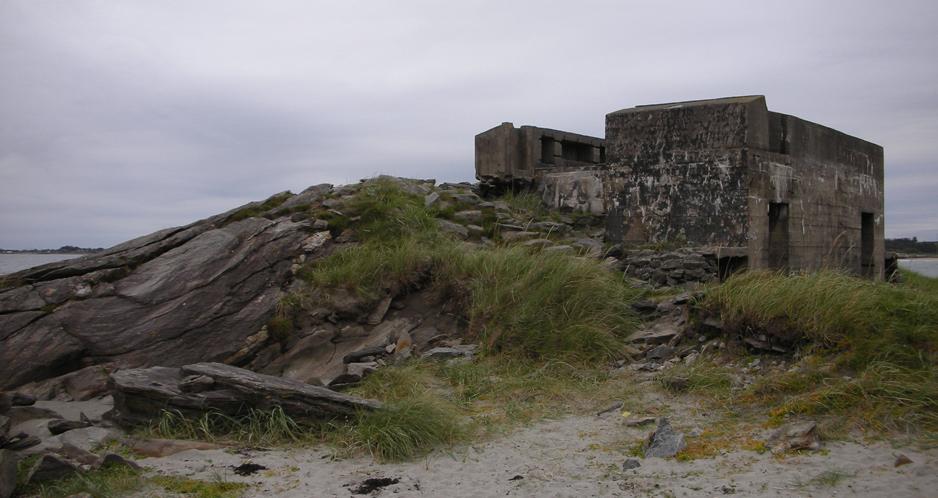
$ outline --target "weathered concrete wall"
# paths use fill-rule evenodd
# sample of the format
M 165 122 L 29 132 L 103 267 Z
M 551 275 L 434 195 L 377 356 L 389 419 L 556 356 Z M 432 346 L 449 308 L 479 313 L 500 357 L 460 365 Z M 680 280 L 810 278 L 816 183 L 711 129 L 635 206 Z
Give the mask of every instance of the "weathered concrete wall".
M 606 214 L 606 198 L 604 194 L 602 171 L 597 169 L 568 171 L 544 173 L 537 185 L 544 204 L 556 209 L 582 212 L 597 215 Z
M 751 142 L 768 147 L 769 138 L 766 106 L 763 97 L 737 98 L 636 107 L 608 114 L 606 118 L 607 153 L 609 185 L 606 194 L 616 196 L 610 209 L 607 236 L 614 241 L 639 242 L 681 242 L 693 245 L 744 247 L 748 242 L 748 177 L 746 149 Z
M 788 204 L 788 267 L 792 269 L 813 270 L 827 267 L 844 268 L 855 273 L 880 278 L 884 276 L 883 163 L 883 149 L 879 146 L 823 126 L 783 114 L 771 113 L 773 135 L 771 151 L 751 151 L 749 208 L 751 224 L 750 229 L 749 261 L 751 267 L 772 268 L 768 227 L 770 203 Z M 862 228 L 863 212 L 872 219 L 872 250 L 868 252 L 865 266 L 861 260 L 863 252 Z
M 605 160 L 604 140 L 598 138 L 556 130 L 527 126 L 515 128 L 512 123 L 504 123 L 475 136 L 475 156 L 476 178 L 487 185 L 512 184 L 520 183 L 529 184 L 537 183 L 544 174 L 553 172 L 574 171 L 592 167 Z
M 475 165 L 477 178 L 481 180 L 485 178 L 504 178 L 510 182 L 516 173 L 523 169 L 524 165 L 520 140 L 520 134 L 511 123 L 507 122 L 488 130 L 475 136 Z

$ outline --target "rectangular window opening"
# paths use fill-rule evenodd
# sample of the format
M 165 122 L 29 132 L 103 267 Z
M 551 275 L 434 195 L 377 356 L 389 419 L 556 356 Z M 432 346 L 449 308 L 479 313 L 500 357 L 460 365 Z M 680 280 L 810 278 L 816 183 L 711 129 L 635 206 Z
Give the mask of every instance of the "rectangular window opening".
M 562 157 L 567 160 L 582 162 L 592 162 L 592 145 L 588 144 L 580 143 L 569 141 L 562 141 Z
M 554 164 L 554 139 L 549 137 L 542 137 L 540 141 L 541 141 L 541 162 L 548 164 Z

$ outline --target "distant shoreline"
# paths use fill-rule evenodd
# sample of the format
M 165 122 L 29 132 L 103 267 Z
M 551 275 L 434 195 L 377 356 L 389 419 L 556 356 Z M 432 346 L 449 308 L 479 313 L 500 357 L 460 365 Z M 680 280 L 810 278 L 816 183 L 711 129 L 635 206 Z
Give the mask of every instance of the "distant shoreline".
M 70 248 L 66 249 L 36 249 L 20 250 L 0 249 L 0 254 L 77 254 L 81 255 L 98 253 L 104 251 L 104 249 L 76 248 Z

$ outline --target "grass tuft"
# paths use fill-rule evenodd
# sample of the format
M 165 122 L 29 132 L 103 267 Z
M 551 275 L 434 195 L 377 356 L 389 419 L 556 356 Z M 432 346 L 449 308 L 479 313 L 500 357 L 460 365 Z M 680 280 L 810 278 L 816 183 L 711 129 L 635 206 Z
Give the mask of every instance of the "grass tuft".
M 388 292 L 396 292 L 401 291 L 425 279 L 432 267 L 446 252 L 443 248 L 412 237 L 406 237 L 393 244 L 381 243 L 366 243 L 345 248 L 322 260 L 316 261 L 301 272 L 301 278 L 316 286 L 328 288 L 345 288 L 365 298 L 376 299 Z
M 345 427 L 345 434 L 341 438 L 347 447 L 365 449 L 378 461 L 383 462 L 404 460 L 425 454 L 435 448 L 456 443 L 465 439 L 469 432 L 451 406 L 431 397 L 418 396 L 387 403 L 383 409 L 360 413 L 354 423 Z
M 403 190 L 401 181 L 386 177 L 380 177 L 365 182 L 357 193 L 347 204 L 347 215 L 360 217 L 356 227 L 362 241 L 388 242 L 407 237 L 425 237 L 435 235 L 438 231 L 432 212 L 424 206 L 423 197 Z
M 620 356 L 623 339 L 638 325 L 629 304 L 636 296 L 636 291 L 626 286 L 620 275 L 609 271 L 595 260 L 560 254 L 533 254 L 520 247 L 505 247 L 464 253 L 461 258 L 451 260 L 438 277 L 462 295 L 469 322 L 469 331 L 479 337 L 485 350 L 491 353 L 505 351 L 536 357 L 592 360 Z
M 190 418 L 177 411 L 163 411 L 158 419 L 145 431 L 148 436 L 164 438 L 215 441 L 235 441 L 243 443 L 264 445 L 288 443 L 300 441 L 308 437 L 304 429 L 279 407 L 266 411 L 253 409 L 241 417 L 233 417 L 217 412 L 207 412 L 197 418 Z
M 923 429 L 927 431 L 938 431 L 938 377 L 933 369 L 911 369 L 884 362 L 879 362 L 869 366 L 855 377 L 825 375 L 817 371 L 788 376 L 796 385 L 789 385 L 786 396 L 763 398 L 779 404 L 769 412 L 775 421 L 780 422 L 790 415 L 809 415 L 830 414 L 839 415 L 848 421 L 849 425 L 878 432 L 897 431 L 914 433 Z M 766 392 L 765 381 L 757 382 L 752 389 L 753 393 Z

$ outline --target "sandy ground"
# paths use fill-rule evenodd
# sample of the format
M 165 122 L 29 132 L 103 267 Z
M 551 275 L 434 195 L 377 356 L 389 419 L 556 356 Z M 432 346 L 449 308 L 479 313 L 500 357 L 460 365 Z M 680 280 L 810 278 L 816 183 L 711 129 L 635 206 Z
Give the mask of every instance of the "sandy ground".
M 309 497 L 355 496 L 351 491 L 365 479 L 378 477 L 399 478 L 399 482 L 374 491 L 372 496 L 478 497 L 501 496 L 577 497 L 596 496 L 811 496 L 938 497 L 938 450 L 918 451 L 911 448 L 894 448 L 884 443 L 828 442 L 820 452 L 778 458 L 745 450 L 735 450 L 715 457 L 685 462 L 652 458 L 640 460 L 641 466 L 632 470 L 622 470 L 629 446 L 647 434 L 653 427 L 627 427 L 618 412 L 602 416 L 579 416 L 541 422 L 497 440 L 436 453 L 418 461 L 399 464 L 376 464 L 368 457 L 334 460 L 327 447 L 268 451 L 248 450 L 240 452 L 229 450 L 189 451 L 162 458 L 140 460 L 155 473 L 182 475 L 205 480 L 220 479 L 253 484 L 244 496 Z M 690 433 L 710 422 L 706 413 L 689 406 L 670 413 L 673 425 Z M 246 477 L 235 475 L 231 467 L 251 462 L 268 468 Z M 913 463 L 894 468 L 896 454 L 909 456 Z

